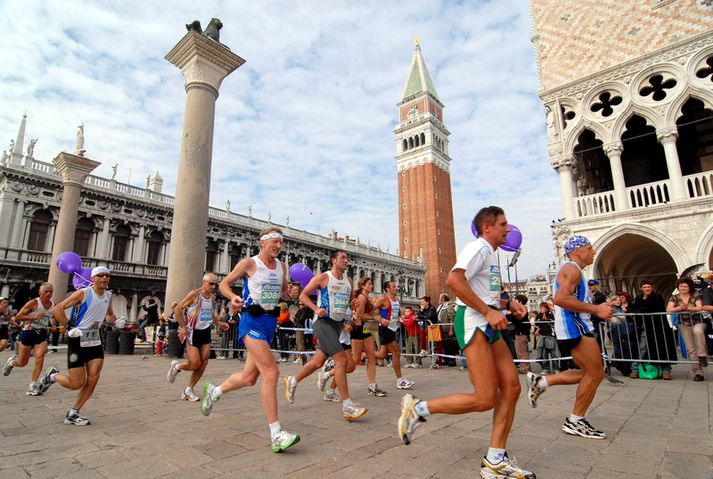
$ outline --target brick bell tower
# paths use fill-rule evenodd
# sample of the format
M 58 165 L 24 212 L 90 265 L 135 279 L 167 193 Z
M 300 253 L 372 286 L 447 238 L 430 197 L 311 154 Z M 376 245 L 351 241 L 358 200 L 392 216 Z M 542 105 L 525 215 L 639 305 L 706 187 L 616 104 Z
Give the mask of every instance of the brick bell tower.
M 432 303 L 436 306 L 440 292 L 447 292 L 446 278 L 456 259 L 455 240 L 450 176 L 450 158 L 448 154 L 448 137 L 450 133 L 443 122 L 443 105 L 440 101 L 422 56 L 419 40 L 416 39 L 415 50 L 401 100 L 399 104 L 399 123 L 395 130 L 397 154 L 399 213 L 399 251 L 403 257 L 416 260 L 421 258 L 426 269 L 425 280 L 426 294 L 431 297 Z

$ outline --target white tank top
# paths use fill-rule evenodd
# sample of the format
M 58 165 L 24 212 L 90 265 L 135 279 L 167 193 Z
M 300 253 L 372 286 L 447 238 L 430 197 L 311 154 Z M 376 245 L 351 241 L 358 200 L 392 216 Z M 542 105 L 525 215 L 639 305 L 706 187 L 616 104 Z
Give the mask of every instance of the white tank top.
M 327 271 L 328 281 L 327 286 L 319 290 L 319 299 L 318 303 L 320 307 L 326 310 L 330 319 L 337 321 L 342 321 L 345 319 L 347 312 L 350 308 L 349 302 L 351 294 L 351 286 L 345 275 L 341 280 L 336 278 L 331 271 Z
M 274 309 L 279 303 L 283 285 L 283 270 L 279 260 L 275 259 L 276 265 L 275 269 L 269 269 L 257 255 L 252 257 L 256 265 L 256 272 L 244 282 L 243 293 L 243 299 L 246 307 L 255 304 L 260 305 L 264 310 L 269 311 Z
M 198 300 L 195 305 L 189 306 L 186 311 L 186 323 L 188 328 L 194 330 L 203 330 L 210 327 L 213 319 L 213 306 L 211 297 L 206 298 L 202 296 L 201 291 L 197 290 L 198 296 Z
M 103 296 L 99 296 L 90 286 L 82 289 L 84 296 L 84 300 L 82 304 L 77 307 L 72 307 L 73 313 L 69 323 L 74 327 L 85 329 L 96 327 L 104 321 L 110 305 L 111 295 L 110 291 L 105 291 Z
M 400 310 L 400 303 L 396 300 L 391 300 L 387 294 L 386 298 L 390 301 L 390 307 L 386 309 L 380 309 L 379 311 L 382 318 L 389 320 L 388 328 L 394 332 L 398 330 L 398 321 Z
M 40 298 L 36 298 L 36 302 L 37 306 L 35 310 L 32 314 L 35 315 L 38 313 L 42 313 L 45 315 L 41 318 L 30 322 L 25 322 L 24 329 L 46 329 L 50 328 L 50 320 L 52 316 L 51 308 L 55 305 L 51 300 L 50 302 L 51 304 L 49 309 L 45 309 Z

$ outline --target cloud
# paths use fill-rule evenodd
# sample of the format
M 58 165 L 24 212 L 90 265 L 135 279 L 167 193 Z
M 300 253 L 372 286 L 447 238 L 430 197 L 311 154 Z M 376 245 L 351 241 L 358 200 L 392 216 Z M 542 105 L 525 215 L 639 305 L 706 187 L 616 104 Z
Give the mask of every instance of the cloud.
M 423 54 L 445 110 L 445 123 L 450 131 L 454 213 L 458 248 L 470 240 L 469 221 L 477 209 L 488 204 L 500 204 L 523 232 L 525 249 L 520 264 L 522 275 L 543 271 L 551 254 L 549 220 L 562 215 L 558 180 L 547 161 L 543 111 L 538 95 L 527 2 L 516 0 L 459 2 L 452 1 L 366 2 L 172 2 L 169 9 L 159 2 L 51 2 L 10 0 L 0 4 L 0 15 L 7 20 L 0 50 L 2 90 L 0 94 L 0 140 L 14 139 L 22 112 L 28 110 L 28 138 L 40 138 L 34 153 L 41 161 L 50 161 L 60 150 L 73 148 L 76 126 L 84 122 L 88 155 L 102 163 L 96 174 L 110 176 L 113 163 L 119 163 L 118 180 L 142 186 L 147 175 L 160 169 L 166 193 L 175 191 L 186 97 L 181 72 L 162 58 L 185 33 L 185 24 L 197 18 L 205 25 L 214 15 L 224 22 L 220 40 L 248 62 L 224 80 L 217 103 L 213 151 L 211 204 L 221 208 L 229 198 L 234 211 L 245 213 L 252 204 L 253 215 L 283 222 L 289 215 L 291 226 L 323 233 L 336 230 L 395 251 L 398 244 L 395 145 L 397 110 L 413 53 L 413 37 L 420 36 Z

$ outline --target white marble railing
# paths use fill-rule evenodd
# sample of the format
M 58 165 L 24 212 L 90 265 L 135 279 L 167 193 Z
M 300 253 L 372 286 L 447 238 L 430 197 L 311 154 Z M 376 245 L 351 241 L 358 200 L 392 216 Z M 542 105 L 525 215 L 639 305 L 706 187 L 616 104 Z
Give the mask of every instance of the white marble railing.
M 695 198 L 713 195 L 713 170 L 705 172 L 684 176 L 685 185 L 688 192 L 689 198 Z
M 642 208 L 655 205 L 664 204 L 670 202 L 669 184 L 671 180 L 663 180 L 657 182 L 649 183 L 626 188 L 626 193 L 630 208 Z
M 574 198 L 576 212 L 578 217 L 583 217 L 603 214 L 613 212 L 615 211 L 614 195 L 614 191 L 607 191 L 605 192 L 597 193 Z

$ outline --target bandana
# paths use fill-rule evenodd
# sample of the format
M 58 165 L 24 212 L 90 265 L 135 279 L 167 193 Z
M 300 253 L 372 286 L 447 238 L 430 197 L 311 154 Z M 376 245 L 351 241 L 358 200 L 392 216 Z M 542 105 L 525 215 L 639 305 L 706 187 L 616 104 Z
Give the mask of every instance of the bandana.
M 259 241 L 264 241 L 270 239 L 278 239 L 283 240 L 283 235 L 277 232 L 273 231 L 265 234 L 260 237 Z
M 564 247 L 565 254 L 568 255 L 572 253 L 576 249 L 590 245 L 590 241 L 585 237 L 580 235 L 576 235 L 571 237 L 565 242 Z

